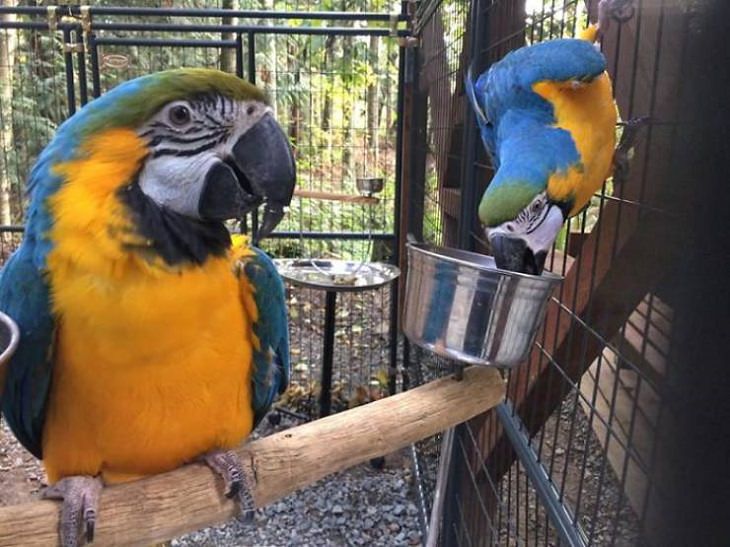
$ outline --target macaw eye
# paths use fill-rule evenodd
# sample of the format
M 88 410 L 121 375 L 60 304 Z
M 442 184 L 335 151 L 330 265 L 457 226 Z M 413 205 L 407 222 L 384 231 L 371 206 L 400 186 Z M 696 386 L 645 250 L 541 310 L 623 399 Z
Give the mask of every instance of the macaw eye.
M 168 116 L 171 123 L 175 125 L 180 126 L 187 124 L 191 118 L 191 114 L 189 108 L 183 105 L 178 105 L 173 107 L 169 111 Z

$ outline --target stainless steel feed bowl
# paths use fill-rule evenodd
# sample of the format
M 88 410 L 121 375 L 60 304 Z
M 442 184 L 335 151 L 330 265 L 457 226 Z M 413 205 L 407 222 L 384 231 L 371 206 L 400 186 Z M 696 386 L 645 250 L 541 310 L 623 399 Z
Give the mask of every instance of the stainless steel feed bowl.
M 408 271 L 405 302 L 404 331 L 410 341 L 439 355 L 469 364 L 513 367 L 526 359 L 544 318 L 547 303 L 555 287 L 562 281 L 562 277 L 546 272 L 539 277 L 496 269 L 493 257 L 464 251 L 421 244 L 408 244 Z
M 0 399 L 2 399 L 7 369 L 7 364 L 10 358 L 16 350 L 19 339 L 19 330 L 15 322 L 8 316 L 0 311 Z

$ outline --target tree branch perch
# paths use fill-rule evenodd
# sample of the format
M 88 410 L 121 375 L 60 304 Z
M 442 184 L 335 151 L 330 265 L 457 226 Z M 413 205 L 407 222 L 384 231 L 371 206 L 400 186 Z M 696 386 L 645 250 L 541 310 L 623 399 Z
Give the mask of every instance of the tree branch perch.
M 471 367 L 465 371 L 463 382 L 450 377 L 440 379 L 415 389 L 278 433 L 250 443 L 238 452 L 244 461 L 253 467 L 256 478 L 254 495 L 257 507 L 262 507 L 327 475 L 392 452 L 458 424 L 486 411 L 502 401 L 506 388 L 498 371 L 490 368 Z M 94 545 L 147 545 L 231 519 L 237 512 L 236 504 L 222 496 L 222 486 L 209 469 L 196 463 L 174 471 L 126 484 L 108 487 L 103 491 Z M 57 545 L 58 503 L 50 501 L 36 502 L 0 508 L 0 546 Z

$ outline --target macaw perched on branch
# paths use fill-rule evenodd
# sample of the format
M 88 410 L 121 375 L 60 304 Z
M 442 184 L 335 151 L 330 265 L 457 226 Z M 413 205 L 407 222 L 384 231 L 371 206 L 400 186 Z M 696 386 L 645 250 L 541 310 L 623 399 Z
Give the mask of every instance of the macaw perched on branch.
M 263 203 L 262 237 L 275 228 L 291 199 L 296 179 L 292 149 L 259 88 L 235 77 L 215 70 L 178 69 L 145 76 L 123 84 L 85 106 L 62 125 L 33 168 L 29 181 L 30 201 L 24 241 L 2 271 L 0 279 L 0 308 L 16 320 L 21 330 L 20 345 L 10 364 L 2 400 L 2 411 L 20 443 L 43 461 L 51 484 L 45 495 L 62 499 L 61 538 L 67 546 L 92 537 L 101 486 L 170 470 L 187 462 L 204 461 L 224 478 L 227 496 L 240 498 L 244 510 L 252 510 L 251 484 L 232 449 L 242 443 L 289 380 L 288 332 L 283 285 L 269 257 L 239 237 L 232 239 L 223 223 Z
M 606 59 L 592 42 L 607 25 L 610 17 L 622 20 L 633 13 L 628 0 L 602 0 L 599 6 L 599 26 L 590 26 L 580 39 L 557 39 L 517 49 L 492 66 L 474 82 L 469 74 L 466 80 L 466 91 L 476 115 L 482 140 L 491 158 L 495 173 L 479 204 L 479 218 L 485 228 L 498 268 L 533 274 L 542 273 L 547 254 L 566 219 L 581 211 L 612 171 L 616 141 L 617 108 L 612 95 L 612 85 L 606 70 Z

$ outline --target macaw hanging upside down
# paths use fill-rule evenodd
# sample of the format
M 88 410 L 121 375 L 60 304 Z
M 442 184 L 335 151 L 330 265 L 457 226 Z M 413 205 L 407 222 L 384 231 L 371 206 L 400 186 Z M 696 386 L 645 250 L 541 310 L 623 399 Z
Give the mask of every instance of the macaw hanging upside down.
M 92 539 L 101 484 L 116 483 L 170 470 L 190 461 L 203 460 L 224 478 L 227 496 L 240 498 L 244 510 L 252 510 L 249 480 L 232 449 L 241 444 L 287 384 L 289 376 L 288 334 L 283 285 L 270 259 L 239 236 L 232 239 L 223 222 L 263 204 L 262 237 L 274 229 L 291 199 L 295 182 L 295 166 L 290 146 L 259 89 L 246 82 L 218 71 L 180 68 L 127 81 L 84 107 L 62 125 L 36 162 L 29 179 L 30 203 L 23 243 L 4 268 L 0 280 L 0 309 L 16 320 L 22 332 L 19 347 L 10 362 L 1 409 L 17 439 L 44 463 L 50 484 L 46 496 L 62 498 L 61 538 L 65 546 Z
M 498 268 L 537 275 L 542 272 L 546 257 L 566 219 L 582 211 L 612 171 L 615 162 L 622 167 L 635 133 L 635 127 L 625 130 L 615 158 L 617 112 L 605 58 L 593 43 L 600 31 L 605 31 L 611 18 L 623 20 L 634 13 L 628 0 L 602 0 L 599 4 L 599 25 L 591 25 L 579 39 L 556 39 L 517 49 L 493 65 L 474 82 L 469 74 L 466 80 L 466 91 L 476 115 L 482 141 L 492 161 L 495 173 L 480 202 L 478 213 L 486 232 Z

